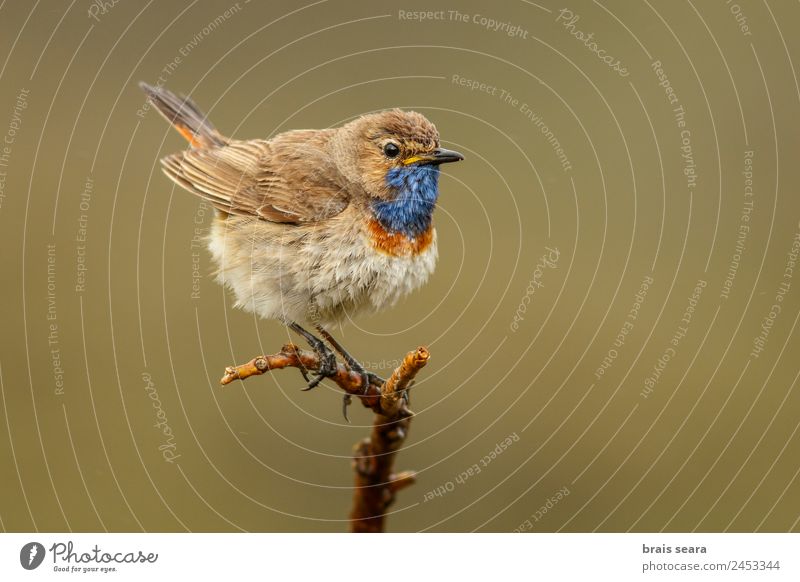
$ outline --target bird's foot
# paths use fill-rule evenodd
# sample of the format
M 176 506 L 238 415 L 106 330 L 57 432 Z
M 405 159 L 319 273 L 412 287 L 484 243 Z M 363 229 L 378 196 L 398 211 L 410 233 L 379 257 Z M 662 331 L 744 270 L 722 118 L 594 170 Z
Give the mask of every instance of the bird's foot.
M 337 373 L 337 364 L 335 355 L 327 346 L 323 341 L 307 331 L 296 323 L 290 323 L 288 326 L 302 336 L 309 344 L 315 352 L 319 361 L 319 366 L 311 379 L 306 369 L 301 368 L 301 372 L 308 385 L 302 390 L 307 391 L 312 389 L 319 385 L 323 379 L 333 376 Z
M 313 377 L 312 377 L 303 391 L 308 391 L 320 384 L 323 379 L 336 375 L 337 371 L 337 364 L 335 355 L 322 343 L 322 349 L 318 349 L 314 345 L 314 349 L 320 361 L 320 365 Z M 308 379 L 306 374 L 306 381 Z
M 365 396 L 368 392 L 370 384 L 374 384 L 380 386 L 386 383 L 384 379 L 371 372 L 367 372 L 362 364 L 358 361 L 326 330 L 321 325 L 316 325 L 316 328 L 323 337 L 343 358 L 348 368 L 360 376 L 363 393 Z
M 361 376 L 364 396 L 368 393 L 369 387 L 371 385 L 382 386 L 387 381 L 376 374 L 369 372 L 367 372 L 359 362 L 355 361 L 351 364 L 347 364 L 350 369 Z
M 336 375 L 338 366 L 335 355 L 324 341 L 309 332 L 296 323 L 290 321 L 287 325 L 306 340 L 315 352 L 319 361 L 319 366 L 312 377 L 308 375 L 308 370 L 301 368 L 300 371 L 307 383 L 305 391 L 313 389 L 324 379 Z M 367 371 L 362 364 L 349 354 L 347 350 L 320 325 L 315 326 L 322 337 L 341 355 L 348 369 L 361 377 L 362 395 L 368 395 L 370 385 L 382 386 L 387 381 L 377 375 Z M 352 401 L 352 394 L 344 394 L 342 410 L 345 420 L 349 423 L 347 411 Z

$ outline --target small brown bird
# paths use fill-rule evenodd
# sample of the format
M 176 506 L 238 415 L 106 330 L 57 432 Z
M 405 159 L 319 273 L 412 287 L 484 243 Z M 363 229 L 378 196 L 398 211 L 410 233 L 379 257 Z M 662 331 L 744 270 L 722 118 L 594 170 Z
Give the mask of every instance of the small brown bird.
M 358 312 L 385 308 L 424 283 L 436 267 L 437 243 L 432 217 L 438 196 L 439 164 L 463 160 L 461 153 L 441 148 L 437 129 L 423 114 L 395 109 L 367 115 L 334 129 L 288 131 L 270 139 L 236 140 L 222 136 L 192 101 L 161 88 L 140 83 L 152 104 L 192 144 L 190 149 L 162 158 L 163 171 L 178 185 L 210 202 L 217 210 L 207 244 L 218 267 L 218 280 L 233 292 L 237 306 L 268 319 L 278 319 L 304 337 L 316 351 L 323 364 L 306 389 L 312 388 L 335 371 L 335 357 L 323 341 L 300 326 L 297 321 L 310 321 L 353 370 L 362 375 L 366 388 L 370 375 L 324 328 Z

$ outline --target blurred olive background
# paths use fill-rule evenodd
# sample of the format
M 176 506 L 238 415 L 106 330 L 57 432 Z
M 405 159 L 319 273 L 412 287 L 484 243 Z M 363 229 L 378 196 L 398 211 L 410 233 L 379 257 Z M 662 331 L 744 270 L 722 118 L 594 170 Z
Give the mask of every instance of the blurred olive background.
M 0 523 L 5 530 L 185 531 L 345 531 L 352 492 L 351 449 L 367 433 L 372 414 L 355 403 L 348 426 L 340 416 L 340 394 L 329 384 L 305 394 L 300 374 L 293 369 L 220 387 L 223 368 L 278 349 L 290 338 L 283 328 L 232 308 L 231 297 L 216 284 L 202 239 L 213 212 L 160 174 L 158 158 L 186 145 L 145 102 L 137 81 L 157 83 L 194 97 L 222 132 L 240 138 L 267 137 L 292 128 L 335 126 L 365 112 L 392 107 L 414 108 L 436 122 L 445 146 L 461 150 L 467 161 L 444 168 L 438 221 L 440 266 L 428 285 L 388 312 L 350 322 L 336 333 L 372 370 L 386 376 L 409 349 L 427 344 L 433 355 L 412 394 L 415 419 L 397 468 L 418 470 L 418 483 L 398 495 L 388 524 L 391 531 L 799 531 L 800 506 L 799 272 L 797 268 L 800 102 L 797 3 L 718 2 L 343 2 L 101 2 L 44 0 L 0 4 L 0 237 L 1 301 Z M 436 11 L 423 21 L 414 11 Z

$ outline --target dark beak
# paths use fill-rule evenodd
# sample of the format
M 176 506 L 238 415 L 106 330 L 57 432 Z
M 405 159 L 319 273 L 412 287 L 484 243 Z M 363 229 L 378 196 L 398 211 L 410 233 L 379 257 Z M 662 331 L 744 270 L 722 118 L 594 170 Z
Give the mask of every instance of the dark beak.
M 402 163 L 405 165 L 415 164 L 424 165 L 437 165 L 445 163 L 460 161 L 464 159 L 464 156 L 458 152 L 442 148 L 436 148 L 432 153 L 416 155 L 406 159 Z
M 436 164 L 440 164 L 460 161 L 464 159 L 464 156 L 460 153 L 456 151 L 443 148 L 437 148 L 433 153 L 432 159 L 427 163 Z

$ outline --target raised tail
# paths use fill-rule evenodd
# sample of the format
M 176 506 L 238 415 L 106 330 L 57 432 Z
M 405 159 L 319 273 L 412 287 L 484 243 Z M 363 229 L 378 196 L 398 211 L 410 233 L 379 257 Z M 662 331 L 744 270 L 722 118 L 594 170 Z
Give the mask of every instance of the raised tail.
M 149 100 L 156 108 L 190 143 L 194 147 L 205 147 L 224 146 L 229 141 L 219 133 L 191 99 L 187 97 L 177 95 L 161 87 L 155 87 L 140 81 L 139 86 L 147 95 Z

